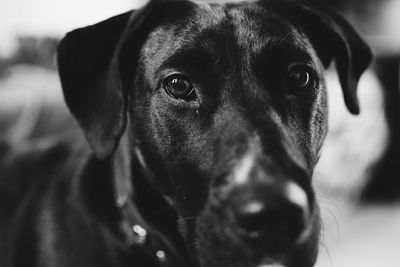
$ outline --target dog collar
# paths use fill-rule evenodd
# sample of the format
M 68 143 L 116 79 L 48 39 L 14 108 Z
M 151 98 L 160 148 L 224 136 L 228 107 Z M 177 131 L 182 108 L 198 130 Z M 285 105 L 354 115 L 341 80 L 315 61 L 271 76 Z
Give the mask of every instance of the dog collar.
M 119 225 L 120 231 L 123 236 L 125 243 L 133 250 L 139 250 L 145 254 L 147 258 L 154 262 L 155 266 L 163 266 L 167 267 L 171 266 L 176 267 L 181 267 L 188 266 L 185 259 L 178 252 L 175 245 L 173 243 L 166 235 L 147 222 L 134 202 L 132 194 L 133 194 L 132 184 L 126 181 L 125 175 L 117 175 L 115 182 L 115 200 L 116 206 L 120 212 L 121 218 Z M 145 176 L 150 176 L 155 175 L 147 168 L 139 149 L 135 147 L 135 153 Z
M 139 249 L 150 259 L 157 265 L 162 266 L 168 266 L 181 267 L 186 266 L 183 260 L 175 249 L 175 247 L 164 234 L 146 222 L 132 202 L 124 196 L 120 195 L 116 200 L 117 207 L 121 210 L 122 219 L 119 225 L 125 239 L 126 244 L 133 249 Z

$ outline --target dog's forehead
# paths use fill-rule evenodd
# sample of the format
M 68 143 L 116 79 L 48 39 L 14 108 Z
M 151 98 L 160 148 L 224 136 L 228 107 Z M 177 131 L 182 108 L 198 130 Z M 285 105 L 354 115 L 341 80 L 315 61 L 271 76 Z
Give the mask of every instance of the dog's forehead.
M 223 54 L 230 50 L 241 50 L 251 55 L 258 55 L 269 48 L 278 46 L 303 51 L 312 60 L 317 58 L 309 40 L 299 27 L 294 24 L 289 18 L 274 8 L 256 1 L 251 2 L 240 2 L 218 3 L 194 2 L 191 9 L 178 18 L 169 18 L 161 22 L 157 28 L 151 32 L 142 52 L 143 57 L 152 69 L 157 69 L 150 61 L 155 58 L 156 64 L 163 62 L 175 54 L 187 50 L 193 50 L 193 48 L 200 48 L 213 56 L 220 59 Z
M 230 3 L 224 4 L 227 16 L 231 22 L 235 30 L 235 35 L 239 45 L 242 47 L 246 47 L 254 52 L 258 52 L 267 46 L 272 46 L 275 44 L 283 44 L 295 46 L 299 49 L 307 51 L 309 47 L 309 42 L 307 38 L 300 28 L 296 27 L 296 24 L 291 21 L 285 14 L 271 6 L 265 5 L 258 2 L 242 2 L 238 3 Z

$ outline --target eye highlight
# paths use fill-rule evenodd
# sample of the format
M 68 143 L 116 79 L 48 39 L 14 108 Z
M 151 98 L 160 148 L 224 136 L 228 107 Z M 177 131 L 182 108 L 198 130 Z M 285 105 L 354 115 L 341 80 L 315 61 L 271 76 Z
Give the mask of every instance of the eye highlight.
M 164 79 L 163 82 L 163 87 L 167 94 L 172 97 L 177 99 L 188 100 L 194 93 L 194 88 L 192 83 L 185 75 L 179 74 L 172 74 Z
M 289 90 L 293 92 L 300 91 L 301 91 L 308 88 L 311 84 L 313 79 L 312 72 L 307 67 L 303 66 L 295 66 L 291 68 L 290 68 L 288 72 L 287 79 L 287 83 Z

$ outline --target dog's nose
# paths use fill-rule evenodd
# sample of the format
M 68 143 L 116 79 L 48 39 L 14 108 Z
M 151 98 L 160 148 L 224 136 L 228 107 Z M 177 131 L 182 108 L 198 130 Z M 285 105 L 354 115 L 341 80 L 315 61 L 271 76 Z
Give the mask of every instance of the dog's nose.
M 304 190 L 299 186 L 293 182 L 288 182 L 281 186 L 263 185 L 248 187 L 236 188 L 232 194 L 230 209 L 233 223 L 239 230 L 241 234 L 253 239 L 257 239 L 263 237 L 271 242 L 292 243 L 298 238 L 304 230 L 309 216 L 308 198 Z

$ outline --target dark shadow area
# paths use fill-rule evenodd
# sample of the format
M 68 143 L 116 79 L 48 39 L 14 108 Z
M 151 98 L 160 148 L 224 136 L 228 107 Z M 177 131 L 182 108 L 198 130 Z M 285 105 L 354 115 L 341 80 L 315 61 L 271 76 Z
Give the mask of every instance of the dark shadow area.
M 400 177 L 399 173 L 400 159 L 400 86 L 399 82 L 400 64 L 400 55 L 397 56 L 387 57 L 380 57 L 376 59 L 375 68 L 376 73 L 382 84 L 384 89 L 385 109 L 385 113 L 389 128 L 389 141 L 386 153 L 375 168 L 374 173 L 370 181 L 369 180 L 361 196 L 363 201 L 368 202 L 374 201 L 381 202 L 400 200 Z

